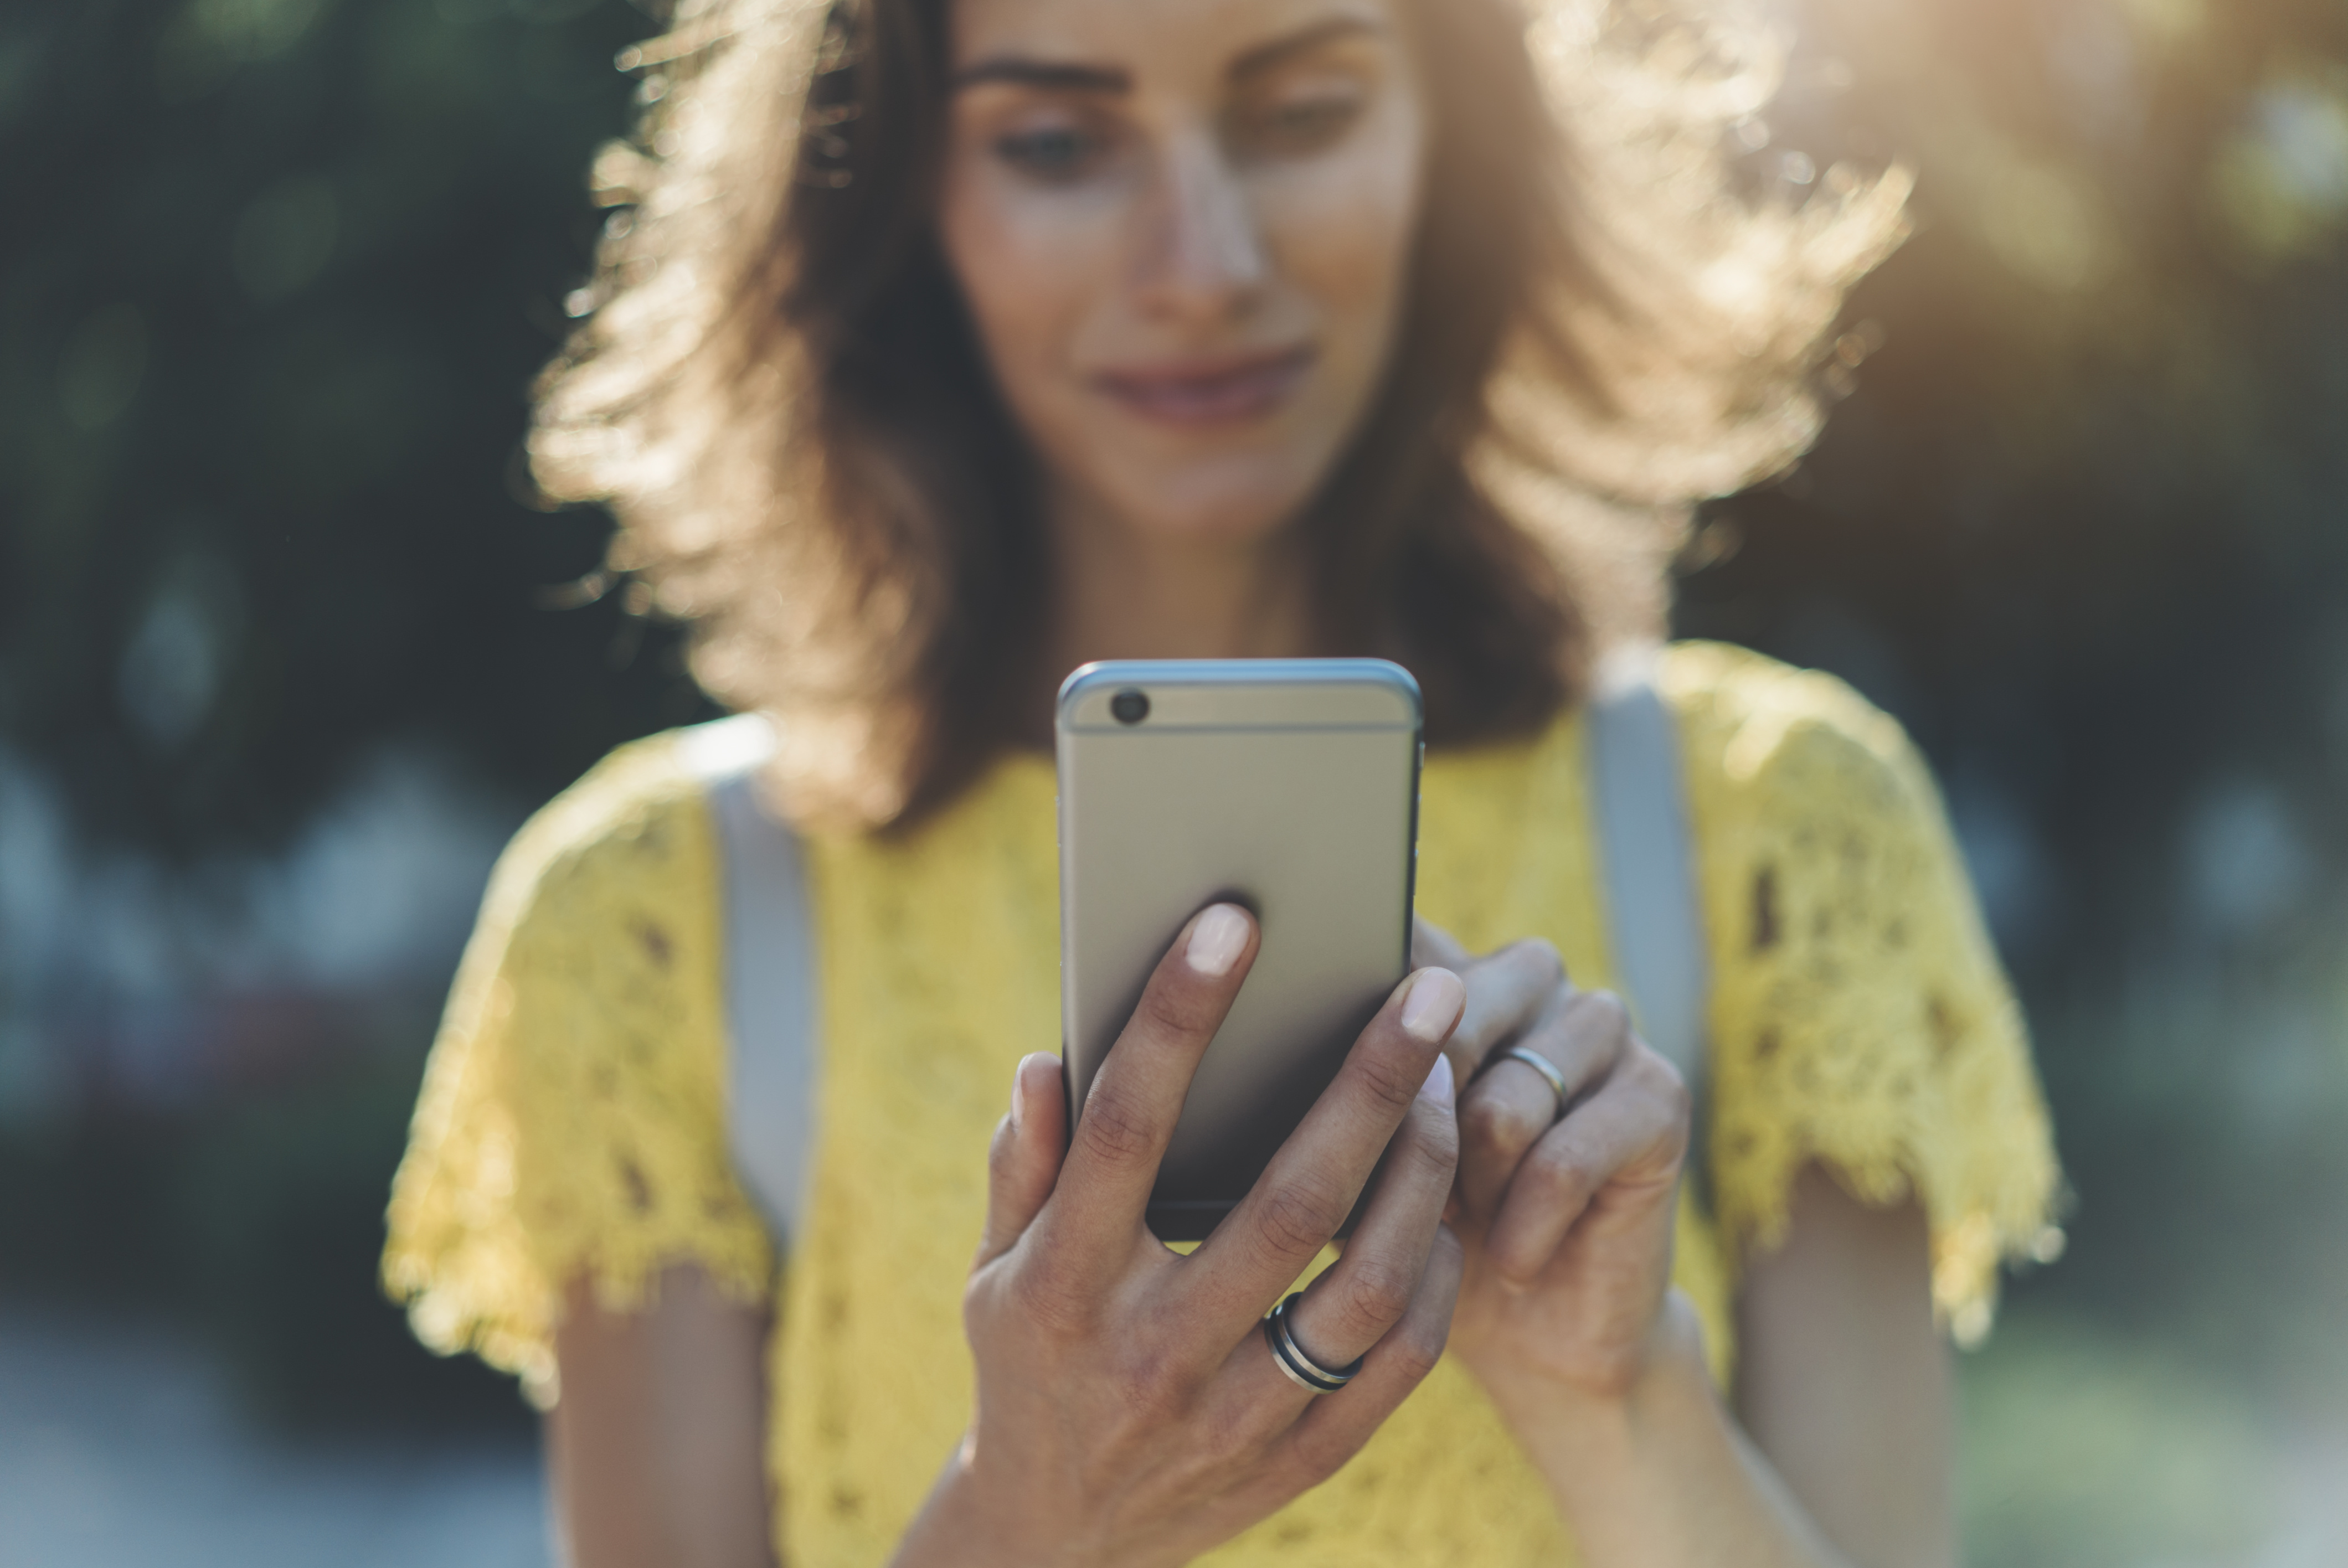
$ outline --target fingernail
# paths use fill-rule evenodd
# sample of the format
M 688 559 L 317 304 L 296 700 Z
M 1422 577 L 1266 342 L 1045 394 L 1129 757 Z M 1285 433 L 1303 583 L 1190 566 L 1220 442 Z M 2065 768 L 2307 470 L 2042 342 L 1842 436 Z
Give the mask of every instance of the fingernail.
M 1405 1030 L 1424 1042 L 1437 1042 L 1446 1038 L 1457 1021 L 1464 1007 L 1464 986 L 1458 978 L 1445 968 L 1429 968 L 1419 973 L 1406 999 L 1401 1020 Z
M 1419 1094 L 1439 1109 L 1448 1109 L 1453 1104 L 1455 1087 L 1453 1071 L 1447 1054 L 1438 1054 Z
M 1233 965 L 1248 939 L 1247 918 L 1234 906 L 1219 904 L 1204 911 L 1195 923 L 1186 948 L 1186 960 L 1195 972 L 1211 978 L 1222 977 Z
M 1013 1132 L 1016 1133 L 1021 1128 L 1024 1119 L 1025 1091 L 1025 1062 L 1024 1059 L 1014 1070 L 1009 1111 L 1009 1118 Z

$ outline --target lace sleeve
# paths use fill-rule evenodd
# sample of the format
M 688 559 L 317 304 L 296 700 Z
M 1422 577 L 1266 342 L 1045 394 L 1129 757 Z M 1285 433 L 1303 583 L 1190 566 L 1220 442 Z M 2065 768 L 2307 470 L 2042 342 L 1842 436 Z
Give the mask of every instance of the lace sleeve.
M 735 1181 L 725 1132 L 725 1052 L 714 844 L 699 789 L 675 764 L 666 737 L 618 751 L 528 824 L 499 861 L 428 1062 L 407 1153 L 394 1184 L 383 1279 L 426 1345 L 444 1353 L 468 1348 L 520 1377 L 541 1405 L 556 1396 L 551 1337 L 566 1282 L 585 1274 L 604 1304 L 620 1311 L 642 1305 L 660 1266 L 695 1261 L 740 1300 L 764 1299 L 773 1266 L 766 1229 Z
M 1694 644 L 1674 650 L 1664 682 L 1681 715 L 1714 962 L 1712 1168 L 1716 1214 L 1731 1255 L 1782 1240 L 1792 1177 L 1809 1160 L 1822 1161 L 1858 1198 L 1882 1204 L 1917 1194 L 1931 1223 L 1935 1301 L 1960 1340 L 1974 1340 L 1988 1329 L 2001 1260 L 2045 1250 L 2060 1173 L 2023 1021 L 1983 927 L 1931 778 L 1900 727 L 1838 682 L 1722 646 Z

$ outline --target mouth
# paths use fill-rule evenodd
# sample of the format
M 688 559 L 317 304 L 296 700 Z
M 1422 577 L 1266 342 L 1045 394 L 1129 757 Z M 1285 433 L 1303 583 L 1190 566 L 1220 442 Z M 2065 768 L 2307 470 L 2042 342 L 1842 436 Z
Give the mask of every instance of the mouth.
M 1156 423 L 1189 428 L 1243 424 L 1265 417 L 1284 402 L 1303 381 L 1316 356 L 1309 346 L 1282 351 L 1208 358 L 1097 373 L 1093 379 L 1094 386 L 1132 414 Z

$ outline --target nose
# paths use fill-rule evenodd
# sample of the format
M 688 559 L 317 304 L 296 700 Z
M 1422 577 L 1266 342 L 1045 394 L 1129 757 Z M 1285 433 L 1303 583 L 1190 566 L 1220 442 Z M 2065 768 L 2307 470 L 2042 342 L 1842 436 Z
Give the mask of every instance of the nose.
M 1249 195 L 1216 137 L 1203 128 L 1169 137 L 1162 151 L 1148 213 L 1136 280 L 1144 307 L 1155 314 L 1194 320 L 1225 319 L 1243 315 L 1259 295 L 1269 275 L 1268 259 Z

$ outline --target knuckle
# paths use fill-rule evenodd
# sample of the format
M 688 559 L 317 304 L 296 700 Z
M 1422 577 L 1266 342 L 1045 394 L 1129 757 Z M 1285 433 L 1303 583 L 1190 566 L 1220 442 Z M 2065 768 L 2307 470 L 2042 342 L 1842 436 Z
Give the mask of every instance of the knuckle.
M 1547 938 L 1536 937 L 1523 939 L 1515 945 L 1515 950 L 1552 986 L 1565 978 L 1566 970 L 1562 957 L 1555 943 Z
M 1255 1235 L 1265 1249 L 1275 1255 L 1312 1255 L 1323 1246 L 1344 1218 L 1346 1207 L 1334 1194 L 1316 1186 L 1287 1185 L 1268 1193 L 1254 1215 Z
M 1200 1412 L 1197 1440 L 1200 1454 L 1210 1471 L 1225 1472 L 1246 1464 L 1262 1451 L 1264 1440 L 1263 1422 L 1259 1415 L 1234 1401 L 1206 1408 Z
M 1420 1052 L 1418 1047 L 1406 1047 L 1400 1040 L 1377 1040 L 1357 1054 L 1357 1071 L 1363 1082 L 1377 1103 L 1392 1111 L 1406 1111 L 1415 1101 L 1426 1077 L 1427 1066 L 1413 1067 Z
M 1692 1096 L 1684 1084 L 1675 1082 L 1663 1103 L 1663 1114 L 1656 1130 L 1657 1141 L 1654 1146 L 1665 1153 L 1675 1168 L 1684 1163 L 1695 1142 Z
M 1670 1118 L 1684 1121 L 1693 1112 L 1694 1094 L 1685 1078 L 1677 1066 L 1641 1040 L 1626 1069 L 1632 1084 L 1654 1098 Z
M 1600 990 L 1584 993 L 1577 1004 L 1590 1028 L 1607 1039 L 1619 1040 L 1631 1034 L 1631 1020 L 1627 1007 L 1620 996 L 1612 991 Z
M 1684 1077 L 1674 1065 L 1650 1050 L 1645 1053 L 1653 1059 L 1658 1081 L 1658 1089 L 1669 1113 L 1675 1122 L 1686 1122 L 1694 1111 L 1694 1094 Z
M 1457 1117 L 1430 1106 L 1412 1116 L 1414 1135 L 1410 1141 L 1412 1148 L 1438 1173 L 1447 1177 L 1457 1166 L 1460 1155 L 1460 1137 Z
M 1429 1377 L 1441 1359 L 1447 1343 L 1447 1323 L 1422 1325 L 1405 1323 L 1388 1337 L 1388 1353 L 1395 1373 L 1412 1388 Z
M 1091 1329 L 1094 1308 L 1062 1269 L 1047 1258 L 1028 1257 L 1014 1269 L 1000 1293 L 1002 1307 L 1029 1331 L 1050 1342 L 1066 1343 L 1083 1338 Z
M 1573 1198 L 1588 1193 L 1595 1184 L 1587 1159 L 1579 1149 L 1561 1141 L 1550 1141 L 1536 1149 L 1521 1170 L 1544 1194 L 1556 1198 Z
M 1111 1164 L 1128 1163 L 1148 1157 L 1154 1150 L 1156 1136 L 1153 1120 L 1112 1081 L 1097 1084 L 1086 1100 L 1077 1125 L 1076 1139 L 1091 1158 Z
M 1189 987 L 1160 980 L 1146 989 L 1138 1010 L 1141 1019 L 1154 1032 L 1181 1038 L 1211 1031 L 1214 1021 L 1212 1006 Z
M 974 1271 L 965 1284 L 962 1298 L 962 1318 L 967 1337 L 974 1341 L 980 1337 L 982 1330 L 994 1319 L 1000 1289 L 993 1269 L 982 1268 Z
M 1476 1151 L 1513 1158 L 1530 1143 L 1547 1123 L 1538 1123 L 1532 1112 L 1506 1096 L 1490 1091 L 1472 1096 L 1462 1105 L 1458 1117 L 1460 1137 Z
M 1367 1436 L 1343 1430 L 1334 1430 L 1323 1429 L 1301 1432 L 1292 1450 L 1292 1460 L 1299 1484 L 1295 1490 L 1303 1491 L 1333 1479 L 1356 1453 Z
M 1364 1258 L 1349 1272 L 1344 1283 L 1341 1309 L 1354 1319 L 1358 1329 L 1374 1335 L 1382 1333 L 1404 1317 L 1415 1295 L 1417 1280 L 1410 1272 L 1391 1260 Z

